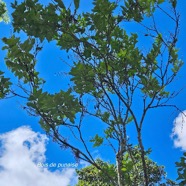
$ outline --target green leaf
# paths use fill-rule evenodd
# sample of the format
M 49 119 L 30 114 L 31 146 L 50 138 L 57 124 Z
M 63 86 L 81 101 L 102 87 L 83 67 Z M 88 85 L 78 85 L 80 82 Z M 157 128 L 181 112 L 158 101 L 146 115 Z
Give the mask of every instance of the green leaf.
M 78 9 L 79 8 L 80 0 L 74 0 L 74 4 L 76 9 Z
M 176 8 L 177 4 L 177 0 L 170 0 L 170 1 L 172 4 L 173 8 Z
M 99 147 L 103 142 L 103 138 L 99 136 L 98 135 L 97 133 L 96 136 L 90 140 L 90 142 L 94 142 L 93 148 L 94 147 Z
M 62 0 L 53 0 L 58 3 L 59 6 L 63 9 L 65 9 L 65 6 Z
M 133 116 L 132 116 L 128 117 L 128 118 L 126 122 L 126 124 L 127 124 L 133 121 Z

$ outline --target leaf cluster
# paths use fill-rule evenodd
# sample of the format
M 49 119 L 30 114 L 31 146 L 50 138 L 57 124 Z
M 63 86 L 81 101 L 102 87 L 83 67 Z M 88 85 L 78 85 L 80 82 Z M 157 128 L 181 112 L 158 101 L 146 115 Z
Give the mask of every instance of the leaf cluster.
M 176 166 L 178 169 L 177 168 L 178 176 L 177 180 L 180 181 L 179 184 L 180 186 L 184 186 L 186 183 L 186 153 L 183 153 L 183 156 L 181 157 L 179 162 L 176 162 Z
M 6 97 L 6 96 L 10 91 L 10 86 L 13 84 L 10 82 L 10 78 L 7 78 L 3 76 L 4 72 L 0 71 L 0 99 L 2 99 Z

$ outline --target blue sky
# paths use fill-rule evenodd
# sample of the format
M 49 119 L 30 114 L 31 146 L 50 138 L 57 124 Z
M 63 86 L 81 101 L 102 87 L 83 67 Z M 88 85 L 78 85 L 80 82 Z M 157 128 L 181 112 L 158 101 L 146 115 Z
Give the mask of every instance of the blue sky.
M 65 151 L 45 136 L 43 131 L 38 124 L 38 118 L 35 118 L 28 115 L 22 108 L 23 101 L 16 98 L 9 99 L 0 100 L 0 139 L 1 143 L 0 158 L 0 167 L 6 167 L 6 171 L 0 171 L 0 185 L 8 186 L 10 172 L 13 180 L 15 181 L 15 186 L 24 186 L 24 184 L 19 182 L 23 180 L 30 186 L 34 183 L 28 180 L 36 180 L 35 186 L 41 186 L 46 183 L 50 186 L 54 183 L 58 186 L 62 181 L 65 186 L 71 182 L 71 186 L 76 179 L 74 175 L 74 169 L 62 169 L 56 166 L 64 163 L 76 163 L 69 150 Z M 145 147 L 147 148 L 152 147 L 152 153 L 150 157 L 159 164 L 165 166 L 169 178 L 174 179 L 177 177 L 174 161 L 178 161 L 183 151 L 186 151 L 186 118 L 184 122 L 178 112 L 169 107 L 151 111 L 145 121 L 143 133 Z M 49 44 L 45 43 L 44 49 L 39 56 L 39 62 L 37 67 L 41 74 L 41 76 L 48 82 L 44 89 L 54 93 L 60 89 L 65 89 L 67 86 L 67 82 L 70 78 L 62 72 L 69 70 L 69 67 L 63 62 L 68 60 L 65 52 L 59 50 L 54 47 L 55 43 Z M 186 25 L 185 23 L 186 15 L 185 9 L 186 5 L 186 0 L 179 0 L 177 8 L 181 15 L 180 24 L 180 30 L 178 46 L 180 49 L 179 55 L 185 62 L 186 56 L 184 56 L 186 45 L 186 39 L 185 35 Z M 171 90 L 176 91 L 186 86 L 186 66 L 185 64 L 174 82 L 170 87 Z M 104 159 L 113 162 L 112 153 L 107 151 L 105 147 L 98 149 L 91 149 L 95 157 L 100 157 Z M 171 103 L 175 103 L 182 111 L 186 110 L 186 89 L 183 90 Z M 0 38 L 11 35 L 12 29 L 10 24 L 0 23 Z M 0 69 L 6 72 L 6 75 L 13 77 L 8 71 L 3 60 L 6 52 L 0 50 Z M 90 9 L 90 1 L 83 0 L 80 5 L 82 10 Z M 45 163 L 45 168 L 42 172 L 32 161 Z M 163 30 L 170 26 L 171 22 L 160 22 L 160 26 Z M 87 132 L 87 137 L 91 135 L 91 131 L 95 131 L 100 129 L 93 126 Z M 132 141 L 135 141 L 135 136 L 131 128 L 129 135 Z M 9 12 L 11 12 L 10 4 L 11 0 L 4 0 L 7 4 Z M 171 139 L 171 135 L 174 128 L 177 138 Z M 29 149 L 23 145 L 26 140 L 30 145 Z M 46 167 L 51 163 L 57 163 L 53 168 Z M 128 25 L 128 30 L 136 29 L 132 25 Z M 91 123 L 91 118 L 87 118 L 86 121 Z M 37 175 L 40 175 L 40 181 L 37 180 Z M 36 154 L 39 154 L 40 159 L 36 158 Z M 19 172 L 22 176 L 16 176 Z M 0 47 L 2 47 L 2 43 L 0 40 Z M 51 178 L 51 183 L 47 181 Z M 27 172 L 23 171 L 26 167 Z M 136 111 L 138 107 L 136 104 Z M 45 2 L 44 0 L 39 2 Z

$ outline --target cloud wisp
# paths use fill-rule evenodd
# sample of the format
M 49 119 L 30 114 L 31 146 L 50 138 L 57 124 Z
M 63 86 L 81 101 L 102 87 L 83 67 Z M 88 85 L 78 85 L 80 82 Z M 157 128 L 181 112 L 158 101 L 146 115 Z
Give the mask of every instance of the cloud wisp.
M 184 111 L 177 116 L 174 121 L 174 124 L 172 132 L 171 137 L 172 138 L 174 142 L 174 146 L 177 148 L 181 148 L 182 150 L 186 151 L 186 110 Z
M 71 168 L 61 170 L 51 171 L 45 167 L 41 167 L 37 166 L 37 163 L 45 163 L 46 158 L 45 153 L 46 149 L 46 145 L 48 138 L 43 134 L 37 133 L 33 131 L 27 126 L 23 126 L 14 130 L 0 135 L 0 185 L 7 186 L 13 185 L 16 186 L 34 186 L 32 185 L 39 186 L 64 186 L 71 185 L 76 178 L 75 174 L 75 170 Z

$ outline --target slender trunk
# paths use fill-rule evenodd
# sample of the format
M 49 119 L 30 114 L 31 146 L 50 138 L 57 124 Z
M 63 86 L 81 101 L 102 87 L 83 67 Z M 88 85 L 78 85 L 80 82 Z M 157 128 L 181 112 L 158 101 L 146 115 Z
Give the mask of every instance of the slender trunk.
M 138 140 L 140 148 L 141 153 L 141 157 L 143 168 L 144 176 L 145 186 L 148 186 L 149 185 L 148 176 L 148 172 L 145 159 L 145 154 L 144 147 L 142 142 L 141 131 L 142 130 L 138 129 Z
M 122 172 L 123 165 L 122 167 L 123 160 L 123 156 L 126 151 L 126 139 L 122 137 L 119 145 L 119 149 L 117 154 L 116 155 L 117 171 L 118 186 L 122 186 L 126 185 L 125 183 L 124 176 Z
M 123 186 L 123 181 L 122 168 L 123 154 L 119 151 L 116 156 L 117 170 L 117 176 L 118 182 L 118 186 Z

